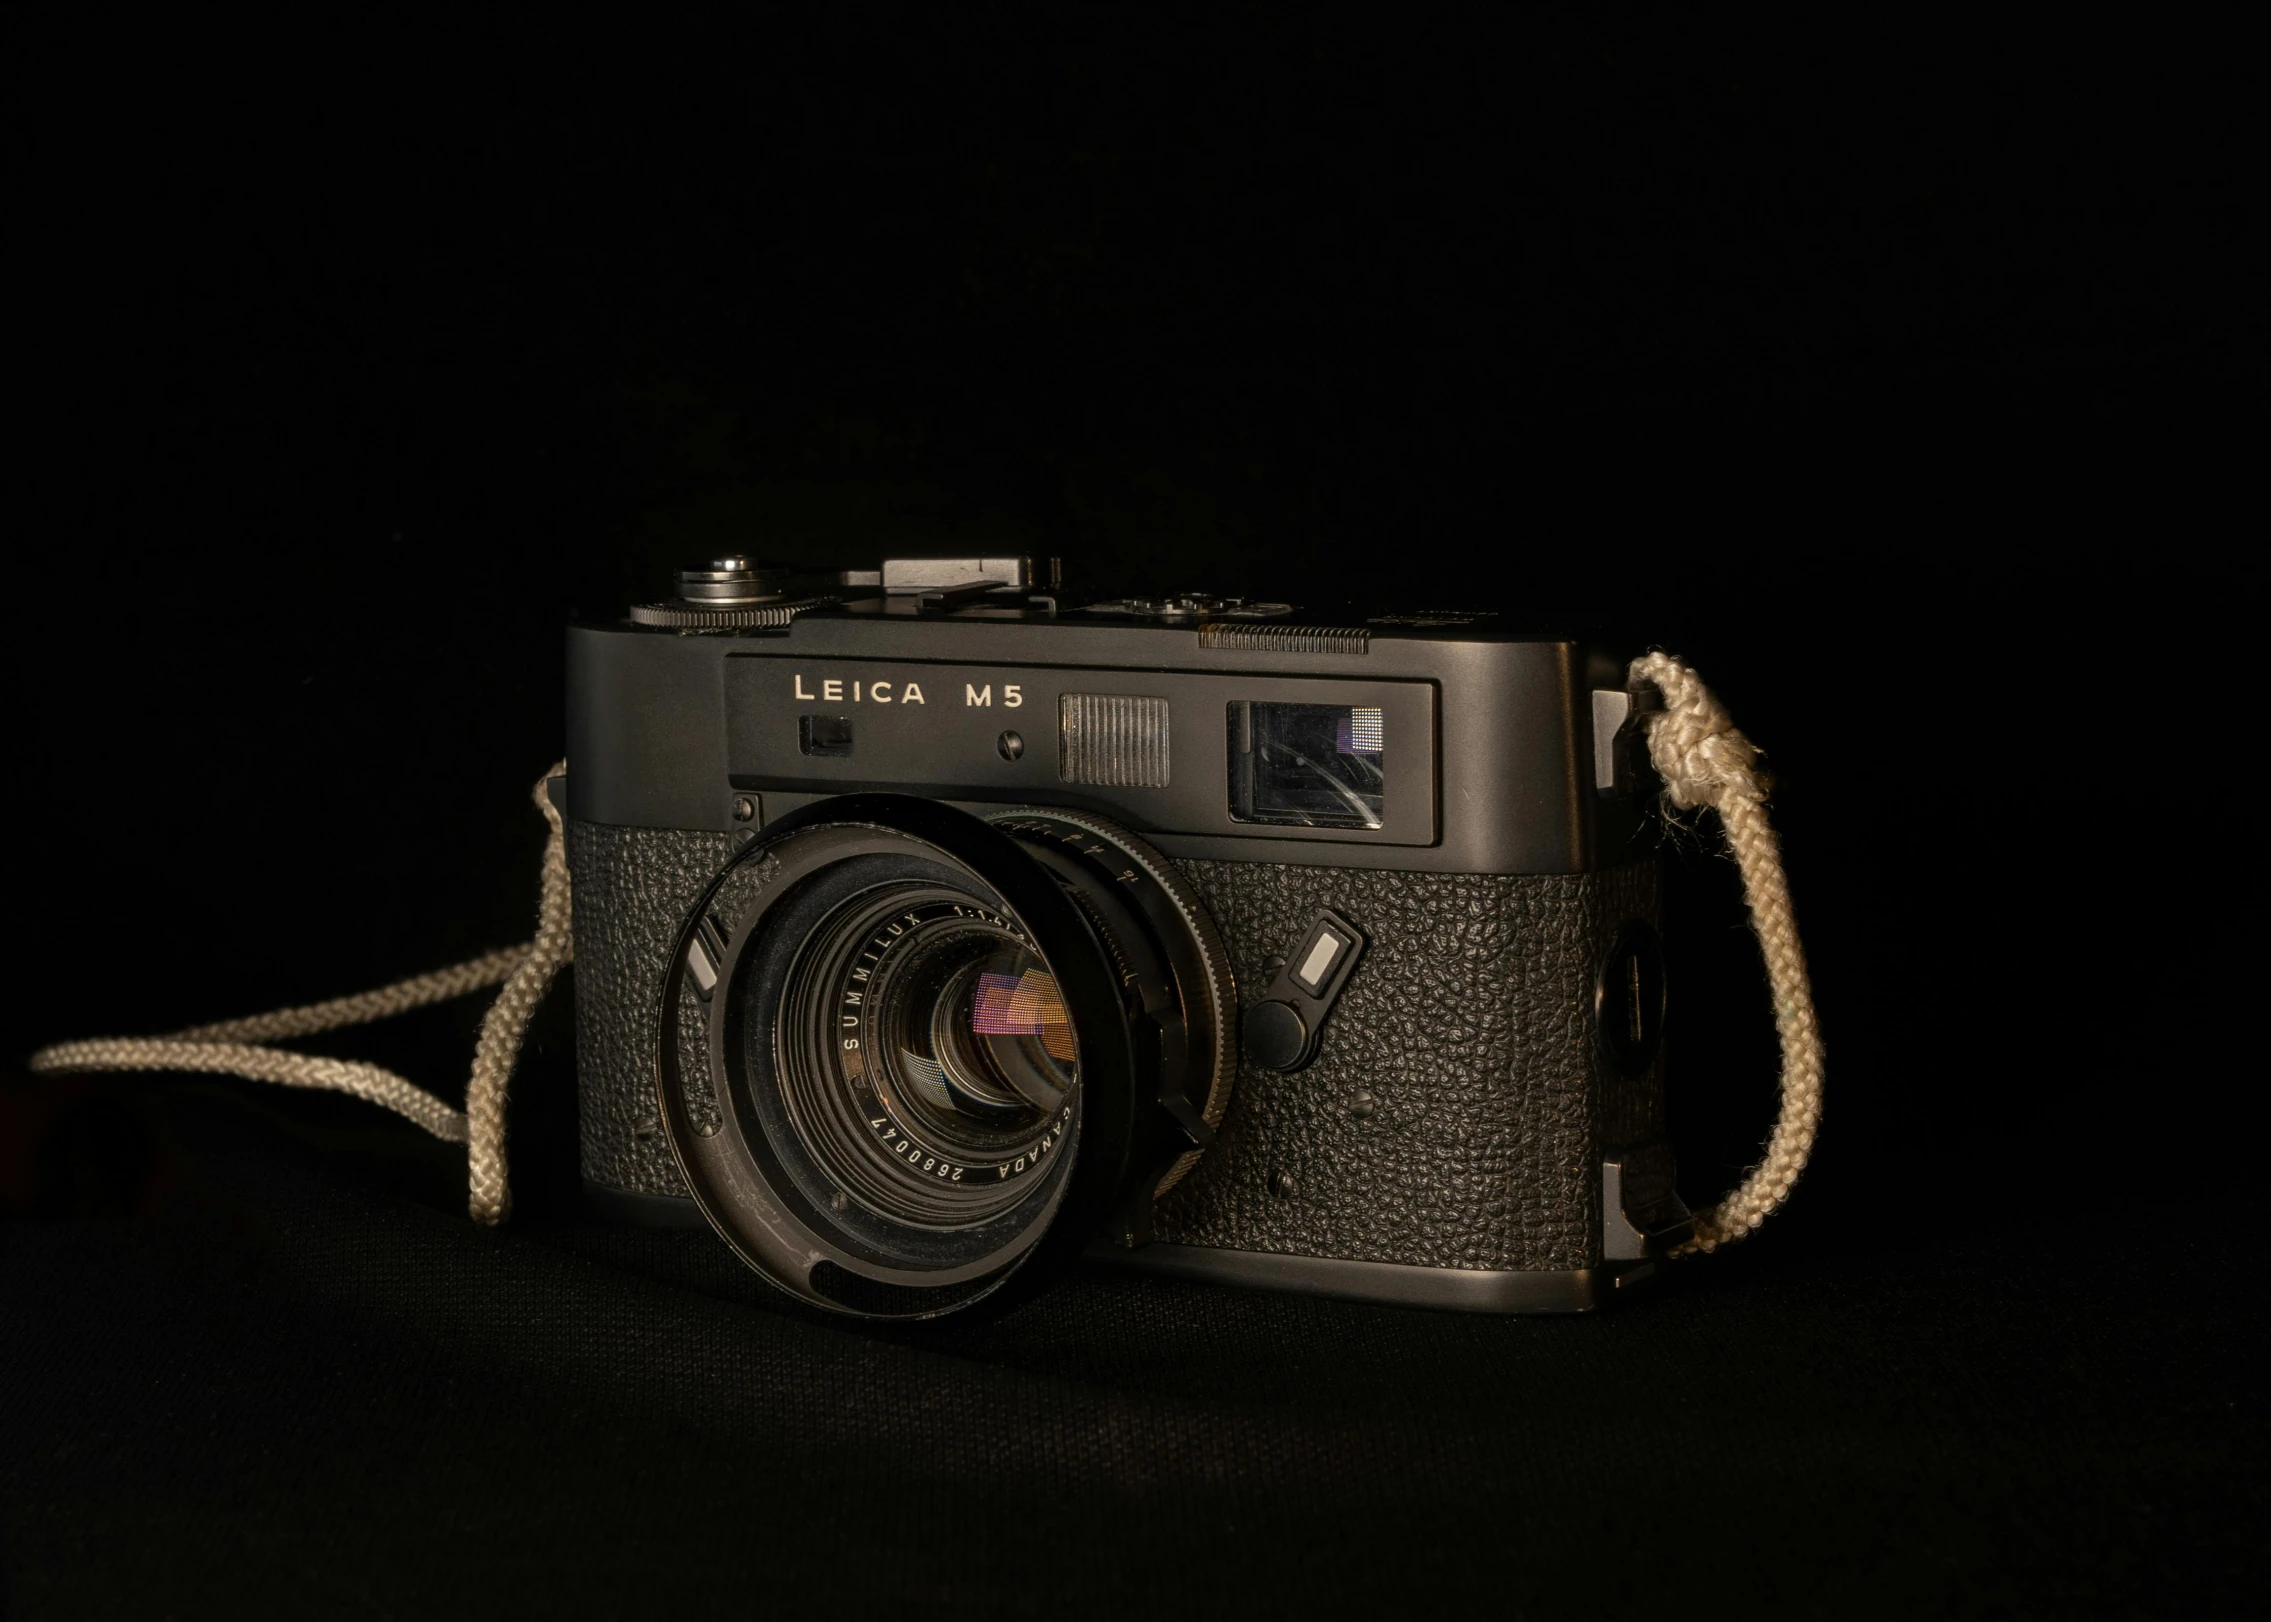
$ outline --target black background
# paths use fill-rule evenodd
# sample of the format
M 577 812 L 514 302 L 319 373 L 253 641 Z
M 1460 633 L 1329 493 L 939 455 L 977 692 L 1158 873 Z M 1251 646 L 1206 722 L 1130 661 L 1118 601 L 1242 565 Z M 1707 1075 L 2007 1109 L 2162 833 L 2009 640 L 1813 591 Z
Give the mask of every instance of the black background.
M 25 1614 L 817 1603 L 968 1608 L 1692 1607 L 1749 1597 L 1798 1610 L 2148 1608 L 2241 1591 L 2264 1498 L 2237 1072 L 2219 1054 L 2248 1003 L 2209 916 L 2248 911 L 2246 818 L 2230 792 L 2260 450 L 2254 210 L 2237 42 L 2201 35 L 1480 11 L 1339 20 L 1239 8 L 847 15 L 839 32 L 537 37 L 513 27 L 105 38 L 12 23 L 10 844 L 17 969 L 6 1000 L 0 1570 Z M 1680 650 L 1766 747 L 1833 1058 L 1828 1132 L 1789 1213 L 1639 1308 L 1583 1323 L 1473 1321 L 1082 1276 L 1012 1319 L 921 1341 L 796 1318 L 705 1247 L 596 1229 L 574 1213 L 564 996 L 540 1020 L 513 1120 L 524 1220 L 496 1235 L 463 1222 L 451 1154 L 357 1104 L 191 1080 L 32 1082 L 19 1061 L 46 1040 L 145 1031 L 341 993 L 526 937 L 541 830 L 526 791 L 560 751 L 559 631 L 723 547 L 836 564 L 925 549 L 1061 554 L 1073 580 L 1474 604 Z M 1674 855 L 1683 1163 L 1694 1201 L 1737 1176 L 1772 1108 L 1772 1041 L 1730 871 L 1702 845 Z M 478 1010 L 465 1007 L 332 1043 L 453 1091 Z

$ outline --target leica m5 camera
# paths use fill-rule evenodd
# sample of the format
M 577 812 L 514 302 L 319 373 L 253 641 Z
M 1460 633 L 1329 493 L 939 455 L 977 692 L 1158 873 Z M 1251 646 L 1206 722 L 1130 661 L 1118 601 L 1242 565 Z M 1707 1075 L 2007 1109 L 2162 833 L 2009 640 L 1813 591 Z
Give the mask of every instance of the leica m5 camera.
M 1062 590 L 1055 564 L 1020 558 L 893 560 L 876 569 L 804 574 L 729 557 L 679 575 L 674 596 L 568 633 L 568 773 L 556 783 L 572 873 L 582 1175 L 594 1202 L 642 1221 L 704 1223 L 771 1283 L 814 1306 L 876 1318 L 921 1318 L 1015 1298 L 1083 1255 L 1191 1278 L 1349 1298 L 1495 1312 L 1586 1310 L 1640 1280 L 1688 1230 L 1665 1131 L 1655 794 L 1621 660 L 1482 612 L 1333 610 L 1194 595 L 1088 600 Z

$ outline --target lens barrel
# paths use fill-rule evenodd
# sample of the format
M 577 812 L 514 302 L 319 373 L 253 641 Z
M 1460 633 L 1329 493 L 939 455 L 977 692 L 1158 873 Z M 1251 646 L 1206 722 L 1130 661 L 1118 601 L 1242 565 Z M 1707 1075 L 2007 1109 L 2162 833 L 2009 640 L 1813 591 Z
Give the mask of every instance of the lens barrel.
M 776 821 L 719 874 L 687 916 L 662 984 L 655 1069 L 659 1110 L 689 1190 L 715 1229 L 766 1278 L 815 1305 L 870 1317 L 923 1318 L 1022 1293 L 1102 1233 L 1141 1237 L 1153 1199 L 1194 1161 L 1226 1106 L 1234 1062 L 1235 992 L 1218 935 L 1195 897 L 1159 855 L 1102 819 L 1049 807 L 981 817 L 908 796 L 857 795 L 822 802 Z
M 853 858 L 841 876 L 861 884 L 798 947 L 776 1020 L 756 1000 L 773 994 L 773 976 L 752 972 L 736 986 L 741 1005 L 732 1010 L 745 1071 L 774 1073 L 784 1117 L 832 1186 L 882 1218 L 923 1227 L 964 1230 L 1017 1205 L 1071 1123 L 1078 1083 L 1077 1043 L 1053 974 L 1026 934 L 972 887 L 916 875 L 899 864 Z

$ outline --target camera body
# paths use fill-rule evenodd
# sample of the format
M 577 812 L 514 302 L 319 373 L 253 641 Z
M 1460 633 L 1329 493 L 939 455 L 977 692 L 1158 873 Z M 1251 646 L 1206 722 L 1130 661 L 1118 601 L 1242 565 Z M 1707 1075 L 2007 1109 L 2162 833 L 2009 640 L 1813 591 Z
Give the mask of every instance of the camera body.
M 708 1221 L 764 1273 L 820 1305 L 881 1316 L 930 1316 L 984 1295 L 1040 1248 L 1254 1287 L 1483 1311 L 1582 1311 L 1641 1279 L 1686 1228 L 1665 1127 L 1656 789 L 1621 665 L 1569 637 L 1517 633 L 1487 610 L 1319 615 L 1293 605 L 1184 596 L 1081 601 L 1033 560 L 976 558 L 800 576 L 731 559 L 680 575 L 677 597 L 569 631 L 566 834 L 573 888 L 582 1172 L 595 1201 L 644 1221 Z

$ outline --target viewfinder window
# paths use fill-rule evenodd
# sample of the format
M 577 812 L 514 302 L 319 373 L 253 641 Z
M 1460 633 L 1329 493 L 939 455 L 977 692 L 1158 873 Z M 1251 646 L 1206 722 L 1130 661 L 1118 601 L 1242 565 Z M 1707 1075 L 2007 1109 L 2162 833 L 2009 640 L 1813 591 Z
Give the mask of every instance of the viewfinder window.
M 1379 706 L 1346 706 L 1238 701 L 1227 706 L 1231 815 L 1236 822 L 1377 830 L 1382 826 L 1385 757 L 1383 711 Z

